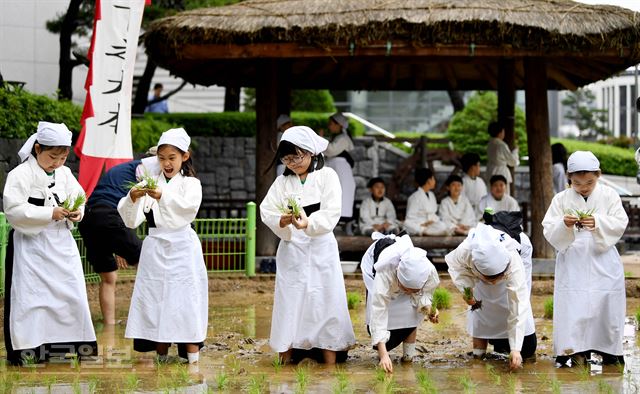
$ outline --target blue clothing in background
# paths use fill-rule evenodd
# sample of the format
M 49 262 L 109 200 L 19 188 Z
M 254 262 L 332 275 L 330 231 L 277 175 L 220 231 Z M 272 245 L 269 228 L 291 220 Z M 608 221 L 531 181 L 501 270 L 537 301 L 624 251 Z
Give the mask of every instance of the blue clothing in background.
M 141 164 L 141 160 L 133 160 L 115 166 L 102 175 L 96 187 L 90 196 L 87 204 L 88 206 L 105 205 L 116 209 L 121 198 L 127 195 L 130 190 L 125 186 L 130 182 L 137 182 L 136 173 L 136 168 Z
M 156 113 L 169 113 L 168 102 L 166 99 L 149 105 L 145 108 L 145 112 Z M 150 102 L 156 98 L 153 94 L 148 97 L 148 102 Z

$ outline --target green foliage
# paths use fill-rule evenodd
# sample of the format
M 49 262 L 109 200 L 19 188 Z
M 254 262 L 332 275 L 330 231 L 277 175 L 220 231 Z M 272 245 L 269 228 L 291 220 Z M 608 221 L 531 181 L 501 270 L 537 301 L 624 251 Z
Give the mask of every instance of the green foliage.
M 438 391 L 434 381 L 426 369 L 416 372 L 416 380 L 418 384 L 418 388 L 420 393 L 427 394 L 436 394 Z
M 348 309 L 354 309 L 357 305 L 361 303 L 362 299 L 361 295 L 359 293 L 355 292 L 347 292 L 347 297 Z
M 638 169 L 634 156 L 634 151 L 630 149 L 625 149 L 598 143 L 574 140 L 551 138 L 551 144 L 558 142 L 562 143 L 566 148 L 568 155 L 578 150 L 587 151 L 591 151 L 597 157 L 600 162 L 600 167 L 603 173 L 608 174 L 635 177 Z
M 464 109 L 454 114 L 449 124 L 447 132 L 447 136 L 454 145 L 455 151 L 463 153 L 477 153 L 481 158 L 482 162 L 486 162 L 487 149 L 487 145 L 490 138 L 487 130 L 490 123 L 497 120 L 497 95 L 493 92 L 476 92 L 469 100 Z M 527 142 L 525 118 L 524 113 L 520 108 L 516 106 L 515 111 L 515 131 L 521 157 L 527 155 Z
M 80 120 L 82 112 L 82 108 L 69 101 L 59 101 L 52 97 L 30 93 L 26 90 L 10 91 L 6 89 L 0 88 L 0 137 L 7 138 L 20 138 L 25 139 L 36 132 L 38 121 L 45 121 L 59 123 L 65 123 L 70 130 L 74 132 L 80 132 Z
M 545 299 L 544 304 L 544 317 L 548 319 L 552 319 L 553 318 L 553 314 L 554 304 L 553 297 L 549 297 Z
M 322 112 L 335 112 L 335 108 L 333 98 L 328 90 L 292 90 L 291 95 L 291 111 Z M 255 111 L 256 107 L 256 96 L 255 89 L 251 88 L 248 88 L 244 90 L 245 92 L 245 99 L 244 101 L 245 111 Z
M 173 128 L 178 127 L 178 124 L 159 119 L 144 117 L 146 118 L 133 118 L 131 124 L 131 135 L 134 152 L 145 152 L 150 147 L 156 145 L 162 133 L 167 130 Z
M 562 104 L 569 109 L 565 116 L 569 119 L 573 120 L 580 131 L 580 137 L 585 137 L 592 138 L 600 136 L 607 136 L 612 133 L 604 126 L 607 124 L 607 111 L 602 109 L 595 108 L 594 104 L 595 96 L 591 90 L 580 88 L 572 92 L 569 92 L 565 99 L 562 100 Z
M 451 307 L 451 301 L 452 297 L 449 291 L 445 288 L 437 287 L 433 294 L 432 301 L 432 306 L 438 309 L 447 309 Z
M 268 384 L 266 379 L 266 375 L 263 373 L 255 377 L 250 378 L 248 387 L 247 392 L 251 394 L 260 394 L 266 392 L 268 388 Z
M 636 325 L 637 329 L 639 329 L 640 331 L 640 308 L 636 309 L 635 313 Z

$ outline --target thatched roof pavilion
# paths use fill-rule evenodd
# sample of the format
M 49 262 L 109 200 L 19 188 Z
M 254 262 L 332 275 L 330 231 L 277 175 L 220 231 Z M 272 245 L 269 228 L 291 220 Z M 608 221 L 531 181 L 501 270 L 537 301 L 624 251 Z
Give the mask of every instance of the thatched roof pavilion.
M 257 172 L 264 171 L 270 158 L 263 158 L 275 136 L 274 124 L 278 113 L 289 111 L 289 93 L 292 88 L 326 88 L 346 90 L 444 90 L 498 90 L 500 105 L 498 117 L 512 136 L 515 89 L 526 90 L 531 177 L 541 187 L 532 187 L 532 236 L 537 255 L 544 256 L 552 253 L 544 241 L 539 223 L 551 199 L 551 168 L 546 89 L 573 89 L 610 76 L 640 62 L 640 14 L 614 6 L 594 6 L 563 0 L 250 0 L 233 5 L 185 12 L 154 22 L 146 34 L 147 52 L 156 63 L 190 82 L 204 85 L 249 86 L 257 88 L 258 145 Z M 271 183 L 270 177 L 257 177 L 257 198 L 261 199 Z M 258 253 L 270 253 L 268 242 L 259 239 Z M 259 231 L 259 237 L 266 239 L 267 233 Z

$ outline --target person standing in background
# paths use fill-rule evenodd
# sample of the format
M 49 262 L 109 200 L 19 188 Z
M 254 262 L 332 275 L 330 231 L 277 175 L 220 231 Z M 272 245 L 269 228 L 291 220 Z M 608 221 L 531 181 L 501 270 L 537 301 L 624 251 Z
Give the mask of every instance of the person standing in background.
M 567 153 L 566 149 L 562 143 L 556 143 L 551 146 L 553 168 L 552 166 L 553 174 L 553 185 L 555 194 L 559 193 L 567 188 L 566 166 L 567 160 Z
M 161 83 L 156 83 L 153 88 L 153 92 L 148 98 L 148 104 L 146 108 L 145 107 L 145 112 L 152 113 L 169 113 L 168 103 L 167 99 L 159 100 L 162 94 L 163 86 Z
M 510 186 L 513 180 L 509 167 L 516 168 L 519 164 L 519 156 L 517 147 L 512 151 L 504 141 L 505 135 L 505 130 L 498 122 L 491 122 L 488 127 L 490 138 L 487 148 L 487 166 L 486 175 L 487 179 L 491 179 L 495 175 L 502 175 L 506 181 L 506 195 L 510 195 Z

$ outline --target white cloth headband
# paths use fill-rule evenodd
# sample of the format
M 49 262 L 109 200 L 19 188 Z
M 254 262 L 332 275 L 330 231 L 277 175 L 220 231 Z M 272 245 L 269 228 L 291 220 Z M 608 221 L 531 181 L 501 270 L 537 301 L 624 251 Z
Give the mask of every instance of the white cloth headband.
M 176 128 L 165 131 L 161 136 L 159 140 L 158 145 L 159 146 L 167 144 L 174 146 L 184 152 L 188 152 L 191 140 L 189 136 L 186 131 L 182 128 Z
M 72 138 L 72 133 L 64 123 L 59 123 L 41 122 L 38 123 L 37 132 L 30 136 L 18 152 L 21 161 L 25 161 L 29 156 L 36 142 L 42 145 L 49 146 L 71 146 Z
M 326 150 L 328 144 L 327 140 L 319 136 L 310 128 L 306 126 L 294 126 L 284 131 L 280 142 L 287 141 L 302 149 L 311 152 L 314 156 Z

